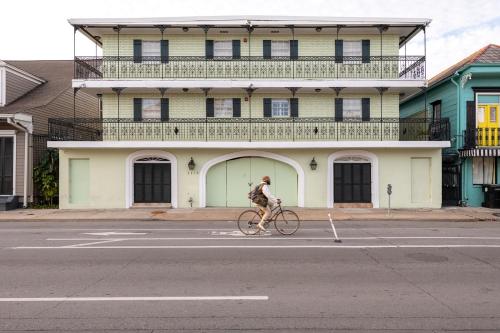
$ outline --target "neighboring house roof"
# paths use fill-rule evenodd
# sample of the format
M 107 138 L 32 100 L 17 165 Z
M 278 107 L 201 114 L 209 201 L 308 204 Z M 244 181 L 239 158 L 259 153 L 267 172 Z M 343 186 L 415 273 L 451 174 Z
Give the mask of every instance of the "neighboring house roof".
M 8 64 L 45 80 L 45 82 L 36 87 L 27 93 L 4 107 L 0 107 L 0 113 L 9 113 L 26 112 L 31 109 L 47 105 L 61 94 L 71 87 L 71 81 L 73 77 L 73 60 L 37 60 L 35 61 L 4 61 Z
M 475 63 L 500 63 L 500 45 L 493 44 L 489 44 L 468 56 L 455 64 L 451 66 L 439 73 L 429 80 L 429 87 L 453 75 L 457 71 L 466 66 Z

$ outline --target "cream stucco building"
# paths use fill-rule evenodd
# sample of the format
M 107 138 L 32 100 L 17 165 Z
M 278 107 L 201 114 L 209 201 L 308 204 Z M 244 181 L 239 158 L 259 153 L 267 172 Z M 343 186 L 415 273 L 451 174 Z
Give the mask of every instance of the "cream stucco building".
M 425 55 L 406 55 L 406 44 L 418 34 L 423 34 L 430 21 L 426 19 L 379 19 L 312 17 L 185 17 L 181 18 L 120 19 L 71 19 L 70 23 L 102 49 L 102 57 L 75 57 L 75 97 L 80 90 L 99 96 L 101 117 L 96 119 L 80 118 L 52 119 L 48 128 L 52 139 L 49 145 L 60 150 L 60 208 L 119 208 L 146 205 L 181 207 L 244 207 L 250 205 L 246 194 L 264 174 L 272 177 L 272 190 L 287 206 L 318 207 L 348 206 L 385 207 L 389 204 L 386 192 L 388 183 L 393 187 L 391 207 L 441 207 L 441 149 L 449 146 L 448 120 L 433 121 L 425 118 L 399 119 L 399 98 L 426 88 Z

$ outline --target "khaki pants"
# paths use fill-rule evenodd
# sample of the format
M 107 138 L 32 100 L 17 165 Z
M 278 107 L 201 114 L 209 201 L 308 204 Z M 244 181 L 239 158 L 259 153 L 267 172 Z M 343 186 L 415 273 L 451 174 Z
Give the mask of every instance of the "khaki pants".
M 265 221 L 270 218 L 272 213 L 271 208 L 269 205 L 263 206 L 258 205 L 258 208 L 264 213 L 259 224 L 260 225 L 262 226 Z

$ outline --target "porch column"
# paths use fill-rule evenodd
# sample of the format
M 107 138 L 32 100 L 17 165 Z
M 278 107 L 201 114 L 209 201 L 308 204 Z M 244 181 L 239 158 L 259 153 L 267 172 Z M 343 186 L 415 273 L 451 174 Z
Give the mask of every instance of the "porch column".
M 116 93 L 117 97 L 117 127 L 118 125 L 117 132 L 118 140 L 120 140 L 120 95 L 124 88 L 112 88 L 112 90 Z
M 205 140 L 208 141 L 208 117 L 206 111 L 205 114 Z M 204 93 L 206 99 L 208 96 L 208 94 L 211 89 L 212 88 L 201 88 L 201 89 Z
M 380 87 L 375 89 L 379 90 L 378 91 L 380 95 L 380 136 L 381 142 L 383 139 L 383 93 L 387 91 L 389 89 L 385 87 Z
M 117 32 L 117 77 L 119 80 L 120 76 L 120 32 L 122 28 L 122 26 L 118 25 L 112 29 Z
M 79 88 L 73 88 L 73 134 L 72 139 L 75 140 L 76 136 L 75 137 L 76 117 L 76 98 L 77 92 L 81 89 Z
M 380 74 L 380 79 L 383 79 L 383 71 L 382 73 L 383 65 L 383 51 L 382 53 L 383 46 L 383 32 L 384 32 L 388 30 L 388 26 L 384 25 L 379 25 L 378 28 L 380 35 L 380 70 L 379 68 Z
M 252 140 L 252 108 L 251 110 L 252 103 L 252 99 L 251 99 L 253 92 L 257 89 L 250 86 L 244 90 L 247 92 L 249 105 L 249 120 L 248 133 L 249 142 L 253 141 Z
M 426 48 L 426 26 L 423 27 L 424 41 L 424 74 L 424 78 L 426 81 L 427 75 L 427 65 Z
M 205 26 L 201 26 L 204 32 L 205 48 L 205 78 L 208 78 L 208 60 L 206 54 L 206 45 L 208 37 L 207 35 L 210 28 L 210 26 L 206 25 Z
M 248 36 L 248 77 L 250 80 L 252 76 L 251 71 L 251 33 L 255 30 L 249 21 L 249 25 L 247 26 Z

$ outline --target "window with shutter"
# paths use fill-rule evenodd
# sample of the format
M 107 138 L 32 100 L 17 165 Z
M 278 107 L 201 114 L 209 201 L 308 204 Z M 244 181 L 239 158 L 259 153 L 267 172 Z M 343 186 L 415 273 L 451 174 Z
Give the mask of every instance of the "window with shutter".
M 157 98 L 152 98 L 154 99 L 142 99 L 142 118 L 145 119 L 161 119 L 161 99 Z
M 358 98 L 354 99 L 355 98 L 343 98 L 343 118 L 346 119 L 357 119 L 361 120 L 362 118 L 362 100 Z
M 343 49 L 344 63 L 360 63 L 362 59 L 361 60 L 362 54 L 362 42 L 361 40 L 353 41 L 345 41 L 344 39 L 343 44 Z
M 274 57 L 289 57 L 290 55 L 290 42 L 291 41 L 288 40 L 284 41 L 272 41 L 271 44 L 271 56 Z
M 271 107 L 272 113 L 272 117 L 289 117 L 290 115 L 290 103 L 288 99 L 272 99 Z
M 142 56 L 145 57 L 160 57 L 161 55 L 161 45 L 160 41 L 142 41 Z
M 214 41 L 214 56 L 217 57 L 232 57 L 233 53 L 233 45 L 231 40 L 227 40 L 229 41 Z
M 233 99 L 229 98 L 231 99 L 214 99 L 214 117 L 219 118 L 229 118 L 233 117 Z

